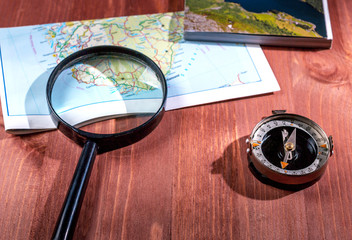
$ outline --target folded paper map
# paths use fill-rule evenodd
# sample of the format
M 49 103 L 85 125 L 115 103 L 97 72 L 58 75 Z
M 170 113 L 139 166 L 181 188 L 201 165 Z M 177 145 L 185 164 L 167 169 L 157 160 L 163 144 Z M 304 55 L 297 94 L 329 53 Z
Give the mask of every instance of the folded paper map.
M 51 120 L 46 101 L 46 84 L 51 71 L 63 58 L 80 49 L 98 45 L 116 45 L 131 48 L 144 53 L 157 63 L 166 76 L 168 87 L 168 96 L 166 109 L 169 110 L 212 102 L 278 91 L 279 87 L 270 67 L 260 47 L 256 45 L 251 46 L 236 44 L 228 44 L 193 42 L 183 41 L 183 12 L 170 13 L 154 14 L 60 23 L 0 29 L 0 81 L 1 101 L 5 125 L 5 129 L 9 132 L 17 134 L 55 128 L 54 124 Z M 88 85 L 82 82 L 80 86 L 84 89 Z

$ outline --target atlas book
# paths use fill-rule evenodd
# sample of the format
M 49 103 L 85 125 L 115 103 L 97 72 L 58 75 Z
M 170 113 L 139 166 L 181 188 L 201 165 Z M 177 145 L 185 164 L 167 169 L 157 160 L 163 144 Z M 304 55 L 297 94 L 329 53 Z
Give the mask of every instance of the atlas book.
M 264 45 L 296 47 L 331 48 L 333 38 L 332 33 L 327 0 L 185 0 L 185 7 L 184 36 L 185 40 L 250 43 Z

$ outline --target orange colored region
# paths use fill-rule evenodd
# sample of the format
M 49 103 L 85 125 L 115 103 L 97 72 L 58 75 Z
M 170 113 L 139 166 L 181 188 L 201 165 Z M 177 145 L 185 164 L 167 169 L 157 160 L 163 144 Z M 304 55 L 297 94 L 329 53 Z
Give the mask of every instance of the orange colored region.
M 252 146 L 255 147 L 259 146 L 261 144 L 255 143 L 253 143 Z
M 283 169 L 287 167 L 288 163 L 281 161 L 281 166 Z

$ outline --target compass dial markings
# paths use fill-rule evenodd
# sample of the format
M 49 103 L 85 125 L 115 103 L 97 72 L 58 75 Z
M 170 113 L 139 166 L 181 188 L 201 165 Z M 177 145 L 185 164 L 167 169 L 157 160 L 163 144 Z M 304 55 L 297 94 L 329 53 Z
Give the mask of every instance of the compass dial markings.
M 322 148 L 327 149 L 327 144 L 326 143 L 319 146 Z
M 259 141 L 255 142 L 253 142 L 252 145 L 253 148 L 257 147 L 261 145 L 261 142 Z
M 255 144 L 256 147 L 253 152 L 260 162 L 269 168 L 277 172 L 288 175 L 301 175 L 308 174 L 314 171 L 321 166 L 320 162 L 326 161 L 327 154 L 323 153 L 329 150 L 328 146 L 324 140 L 324 136 L 323 136 L 316 130 L 308 124 L 299 120 L 280 119 L 276 119 L 265 123 L 256 130 L 259 130 L 255 132 L 253 137 L 257 140 L 252 142 L 260 142 L 260 146 Z M 302 169 L 294 170 L 289 170 L 285 168 L 291 163 L 285 161 L 281 161 L 279 167 L 274 165 L 266 158 L 261 149 L 266 134 L 271 130 L 278 127 L 291 128 L 299 129 L 306 133 L 314 140 L 317 150 L 316 157 L 312 164 Z M 292 159 L 292 156 L 288 156 L 287 159 Z M 285 155 L 283 155 L 284 160 Z

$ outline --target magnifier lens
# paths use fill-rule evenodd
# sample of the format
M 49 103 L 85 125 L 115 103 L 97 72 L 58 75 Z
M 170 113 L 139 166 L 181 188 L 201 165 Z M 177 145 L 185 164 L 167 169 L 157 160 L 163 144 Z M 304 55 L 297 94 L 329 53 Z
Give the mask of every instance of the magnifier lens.
M 53 86 L 52 85 L 51 100 L 52 106 L 57 115 L 64 121 L 70 125 L 85 131 L 101 134 L 107 134 L 123 132 L 136 128 L 146 122 L 158 112 L 163 103 L 164 92 L 161 81 L 153 70 L 142 61 L 129 55 L 116 53 L 102 55 L 90 54 L 77 59 L 72 63 L 68 65 L 59 73 Z M 104 121 L 103 124 L 95 124 L 95 123 Z

